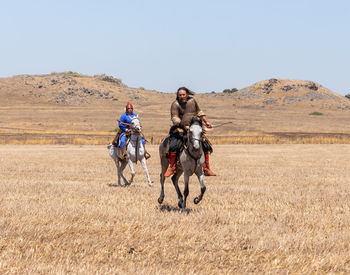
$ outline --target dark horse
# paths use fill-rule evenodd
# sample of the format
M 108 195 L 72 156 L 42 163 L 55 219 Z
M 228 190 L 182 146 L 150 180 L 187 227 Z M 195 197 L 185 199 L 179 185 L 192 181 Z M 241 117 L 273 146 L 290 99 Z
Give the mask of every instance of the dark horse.
M 200 118 L 194 117 L 191 121 L 187 139 L 183 150 L 179 155 L 179 159 L 180 165 L 177 165 L 176 172 L 171 179 L 178 195 L 178 204 L 179 208 L 186 209 L 186 202 L 189 192 L 189 177 L 196 173 L 201 186 L 201 194 L 194 199 L 194 203 L 197 204 L 201 201 L 206 188 L 204 182 L 203 170 L 202 168 L 205 161 L 205 157 L 202 146 L 202 121 Z M 159 147 L 159 151 L 161 163 L 161 172 L 160 176 L 161 190 L 160 196 L 158 199 L 159 205 L 164 201 L 164 184 L 165 178 L 164 174 L 169 166 L 169 160 L 166 156 L 169 150 L 169 138 L 165 138 L 161 143 Z M 178 185 L 178 181 L 183 172 L 184 174 L 184 186 L 185 184 L 183 196 Z

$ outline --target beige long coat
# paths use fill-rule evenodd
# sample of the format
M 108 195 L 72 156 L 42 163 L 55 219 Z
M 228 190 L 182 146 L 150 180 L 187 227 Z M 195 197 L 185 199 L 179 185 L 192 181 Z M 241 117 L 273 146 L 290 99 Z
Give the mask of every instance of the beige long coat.
M 187 102 L 183 103 L 182 103 L 177 100 L 174 101 L 171 106 L 171 119 L 174 125 L 178 123 L 179 123 L 183 126 L 189 126 L 192 118 L 193 116 L 197 116 L 200 117 L 205 115 L 203 111 L 200 109 L 198 104 L 195 99 L 191 96 L 189 96 Z

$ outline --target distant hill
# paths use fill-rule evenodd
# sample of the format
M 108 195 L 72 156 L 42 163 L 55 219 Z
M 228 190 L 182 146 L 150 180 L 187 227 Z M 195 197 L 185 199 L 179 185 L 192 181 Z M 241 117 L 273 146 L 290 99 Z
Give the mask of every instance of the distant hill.
M 130 88 L 126 85 L 122 83 L 120 79 L 105 75 L 104 74 L 92 76 L 83 75 L 78 73 L 70 72 L 54 73 L 48 75 L 20 75 L 7 78 L 0 78 L 0 94 L 6 98 L 7 103 L 36 103 L 74 105 L 81 105 L 95 103 L 106 103 L 123 99 L 124 101 L 132 100 L 143 101 L 147 93 L 152 92 L 141 89 Z M 152 93 L 156 93 L 154 90 Z
M 154 90 L 147 90 L 143 88 L 131 88 L 126 85 L 119 79 L 104 74 L 92 76 L 85 75 L 73 72 L 64 72 L 60 73 L 52 73 L 48 75 L 21 75 L 5 78 L 0 78 L 0 94 L 2 98 L 0 105 L 17 104 L 40 104 L 71 105 L 76 106 L 94 104 L 110 104 L 115 105 L 119 101 L 122 105 L 127 101 L 137 102 L 139 104 L 150 102 L 158 101 L 162 102 L 161 97 L 167 98 L 171 95 L 158 92 Z M 296 107 L 320 107 L 328 109 L 350 109 L 350 100 L 329 90 L 314 82 L 310 81 L 306 81 L 283 79 L 269 79 L 257 83 L 232 93 L 217 93 L 197 94 L 196 97 L 201 98 L 206 101 L 208 97 L 215 97 L 214 102 L 224 100 L 226 103 L 228 98 L 232 98 L 232 103 L 237 106 L 258 106 L 271 107 L 275 106 Z
M 175 98 L 176 86 L 171 94 L 148 89 L 127 87 L 120 79 L 102 74 L 90 76 L 72 72 L 64 72 L 45 75 L 21 75 L 0 79 L 0 143 L 43 143 L 104 144 L 110 141 L 118 124 L 118 120 L 129 100 L 134 106 L 134 111 L 140 116 L 143 128 L 149 141 L 156 143 L 166 136 L 172 124 L 170 117 L 170 107 Z M 331 91 L 314 82 L 282 79 L 268 79 L 231 93 L 208 93 L 194 94 L 200 107 L 206 114 L 209 121 L 215 126 L 208 134 L 213 141 L 228 142 L 241 142 L 243 137 L 247 143 L 262 142 L 311 142 L 305 139 L 316 139 L 312 142 L 349 142 L 350 130 L 349 118 L 350 112 L 350 100 Z
M 276 105 L 281 106 L 300 106 L 321 107 L 333 109 L 346 109 L 350 108 L 350 100 L 325 88 L 319 84 L 311 81 L 307 81 L 284 79 L 270 79 L 259 82 L 230 94 L 228 95 L 233 98 L 236 104 L 241 105 L 257 105 L 272 106 Z

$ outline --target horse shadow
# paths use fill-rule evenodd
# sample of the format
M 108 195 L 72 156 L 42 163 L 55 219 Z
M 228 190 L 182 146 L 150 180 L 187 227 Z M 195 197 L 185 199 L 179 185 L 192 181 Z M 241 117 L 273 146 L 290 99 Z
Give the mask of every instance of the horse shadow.
M 176 207 L 166 204 L 162 205 L 161 205 L 158 207 L 160 211 L 165 212 L 175 212 L 184 213 L 188 214 L 192 212 L 194 210 L 192 210 L 188 208 L 184 209 L 177 207 Z
M 109 183 L 109 184 L 106 185 L 109 187 L 125 187 L 127 186 L 123 185 Z
M 138 184 L 121 184 L 121 185 L 113 183 L 110 183 L 106 184 L 108 187 L 115 188 L 143 188 L 143 186 Z

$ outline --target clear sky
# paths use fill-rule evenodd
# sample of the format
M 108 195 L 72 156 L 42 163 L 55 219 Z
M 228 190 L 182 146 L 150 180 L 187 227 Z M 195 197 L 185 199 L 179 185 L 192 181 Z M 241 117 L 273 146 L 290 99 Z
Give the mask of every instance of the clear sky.
M 314 81 L 342 95 L 350 93 L 350 1 L 344 0 L 211 0 L 143 0 L 56 0 L 31 0 L 0 1 L 0 78 L 20 74 L 47 74 L 52 72 L 73 71 L 91 75 L 103 73 L 122 79 L 125 84 L 132 87 L 143 87 L 165 92 L 175 92 L 178 87 L 184 85 L 196 92 L 221 91 L 226 88 L 242 88 L 259 81 L 271 78 L 284 78 Z

